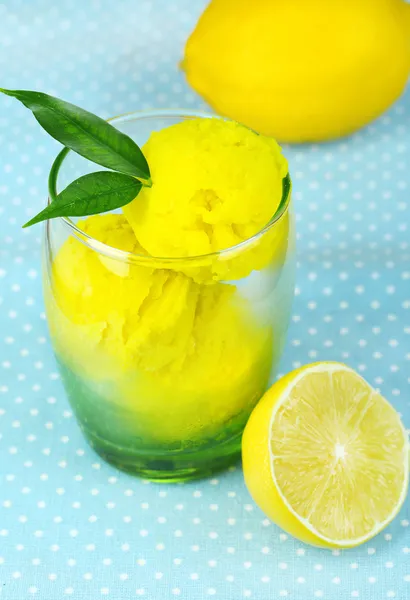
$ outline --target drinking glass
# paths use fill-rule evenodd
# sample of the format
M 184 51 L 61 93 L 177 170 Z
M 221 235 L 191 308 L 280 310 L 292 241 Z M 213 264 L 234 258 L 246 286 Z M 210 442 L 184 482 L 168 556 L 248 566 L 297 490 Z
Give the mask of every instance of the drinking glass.
M 285 341 L 294 291 L 294 225 L 291 208 L 291 184 L 289 174 L 283 181 L 283 193 L 277 210 L 265 227 L 251 238 L 233 247 L 202 256 L 190 257 L 152 257 L 143 251 L 121 211 L 80 219 L 58 218 L 46 222 L 44 241 L 44 291 L 47 319 L 52 343 L 67 396 L 86 439 L 102 458 L 123 470 L 156 481 L 178 481 L 208 475 L 233 463 L 240 453 L 242 431 L 252 410 L 267 389 L 276 372 Z M 111 123 L 142 146 L 152 132 L 187 119 L 208 118 L 207 114 L 173 110 L 129 114 L 111 119 Z M 95 170 L 95 165 L 65 148 L 53 163 L 49 180 L 49 201 L 77 177 Z

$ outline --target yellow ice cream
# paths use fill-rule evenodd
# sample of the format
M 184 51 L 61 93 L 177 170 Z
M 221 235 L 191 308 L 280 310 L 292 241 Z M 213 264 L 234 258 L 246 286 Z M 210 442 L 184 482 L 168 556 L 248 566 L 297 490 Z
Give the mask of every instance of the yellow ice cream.
M 193 119 L 152 134 L 144 148 L 153 180 L 152 188 L 144 188 L 136 199 L 124 209 L 124 213 L 92 216 L 76 224 L 89 236 L 109 246 L 140 256 L 141 260 L 121 261 L 97 252 L 71 235 L 55 255 L 46 297 L 49 325 L 57 355 L 69 374 L 67 386 L 74 386 L 72 396 L 79 399 L 77 409 L 88 413 L 79 419 L 98 430 L 98 419 L 107 420 L 104 410 L 109 409 L 114 426 L 128 434 L 145 442 L 186 445 L 199 439 L 215 439 L 236 422 L 235 435 L 239 435 L 249 413 L 267 387 L 273 363 L 277 360 L 283 341 L 282 323 L 278 327 L 273 318 L 277 279 L 271 271 L 283 261 L 287 251 L 289 222 L 287 212 L 269 232 L 249 245 L 249 249 L 242 248 L 219 255 L 207 255 L 240 243 L 262 230 L 275 212 L 282 197 L 282 180 L 287 172 L 287 165 L 276 143 L 237 124 L 216 119 Z M 241 278 L 268 266 L 266 275 L 258 277 L 253 286 L 245 286 Z M 286 323 L 287 317 L 277 303 L 277 320 Z M 182 261 L 163 261 L 152 257 L 188 257 Z M 194 263 L 189 257 L 205 255 Z
M 135 200 L 122 209 L 142 246 L 150 255 L 160 257 L 188 257 L 205 255 L 235 246 L 257 234 L 269 223 L 281 201 L 283 180 L 288 171 L 287 162 L 275 140 L 258 134 L 235 122 L 212 118 L 188 120 L 152 133 L 143 150 L 149 164 L 153 183 L 152 188 L 143 188 Z M 271 261 L 274 255 L 280 261 L 285 251 L 288 234 L 288 218 L 286 214 L 274 232 L 248 245 L 248 249 L 215 256 L 200 269 L 186 268 L 185 272 L 198 281 L 239 279 L 254 269 L 261 268 Z
M 69 368 L 113 402 L 126 409 L 134 431 L 162 441 L 181 439 L 212 432 L 259 398 L 267 385 L 272 359 L 272 329 L 263 325 L 252 311 L 249 301 L 237 294 L 235 286 L 219 284 L 202 287 L 181 272 L 120 263 L 102 256 L 72 237 L 60 249 L 53 266 L 53 289 L 47 301 L 50 329 L 57 353 Z M 131 228 L 122 215 L 101 215 L 91 217 L 79 223 L 80 228 L 95 239 L 130 252 L 142 251 Z

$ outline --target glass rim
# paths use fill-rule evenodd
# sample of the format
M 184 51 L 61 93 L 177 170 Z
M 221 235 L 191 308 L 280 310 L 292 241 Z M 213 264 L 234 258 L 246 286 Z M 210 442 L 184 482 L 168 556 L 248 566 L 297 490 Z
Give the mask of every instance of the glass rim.
M 176 263 L 202 261 L 210 258 L 221 257 L 244 250 L 247 246 L 252 244 L 273 228 L 287 211 L 289 206 L 292 186 L 289 171 L 282 181 L 282 196 L 276 211 L 268 222 L 256 233 L 235 245 L 215 251 L 204 254 L 188 256 L 178 256 L 166 257 L 135 253 L 122 250 L 104 243 L 91 236 L 82 230 L 68 217 L 58 217 L 54 220 L 61 222 L 70 229 L 70 233 L 81 242 L 92 249 L 110 258 L 124 262 L 136 262 L 148 264 L 154 262 Z M 152 109 L 128 112 L 107 119 L 108 122 L 123 122 L 159 118 L 219 118 L 227 120 L 223 117 L 202 111 L 198 111 L 186 109 Z M 48 180 L 48 203 L 52 202 L 57 196 L 57 178 L 66 157 L 73 151 L 65 147 L 56 157 L 51 167 Z M 49 219 L 46 223 L 47 230 L 50 223 Z

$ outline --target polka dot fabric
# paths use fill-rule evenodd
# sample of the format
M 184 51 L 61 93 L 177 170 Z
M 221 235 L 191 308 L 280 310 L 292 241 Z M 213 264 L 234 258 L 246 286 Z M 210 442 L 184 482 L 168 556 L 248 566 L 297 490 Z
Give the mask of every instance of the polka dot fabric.
M 129 477 L 103 463 L 83 441 L 61 386 L 48 340 L 41 290 L 40 226 L 22 231 L 21 224 L 45 205 L 48 169 L 59 148 L 38 126 L 29 112 L 10 97 L 0 97 L 0 596 L 2 600 L 81 600 L 145 598 L 149 600 L 267 599 L 326 600 L 410 598 L 410 503 L 406 504 L 392 525 L 370 543 L 351 551 L 323 551 L 300 544 L 268 521 L 254 504 L 244 486 L 240 465 L 211 479 L 188 484 L 160 486 Z M 285 147 L 293 176 L 297 218 L 299 263 L 293 321 L 282 366 L 283 372 L 315 359 L 343 360 L 359 371 L 395 405 L 410 428 L 410 97 L 408 92 L 384 117 L 351 138 L 329 144 Z M 36 0 L 0 1 L 0 65 L 2 87 L 36 89 L 57 95 L 105 116 L 154 107 L 205 107 L 186 85 L 178 67 L 184 42 L 204 6 L 203 0 L 93 0 L 89 2 Z

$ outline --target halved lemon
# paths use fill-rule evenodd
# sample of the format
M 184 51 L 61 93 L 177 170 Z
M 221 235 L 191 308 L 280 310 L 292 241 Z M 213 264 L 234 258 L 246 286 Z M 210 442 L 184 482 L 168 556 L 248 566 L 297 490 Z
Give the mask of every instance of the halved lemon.
M 409 476 L 409 443 L 407 434 L 395 409 L 359 375 L 343 364 L 324 362 L 305 366 L 289 374 L 272 386 L 254 410 L 244 431 L 242 452 L 245 481 L 254 500 L 273 522 L 302 541 L 323 547 L 352 547 L 368 540 L 377 534 L 395 517 L 403 503 L 407 492 Z

